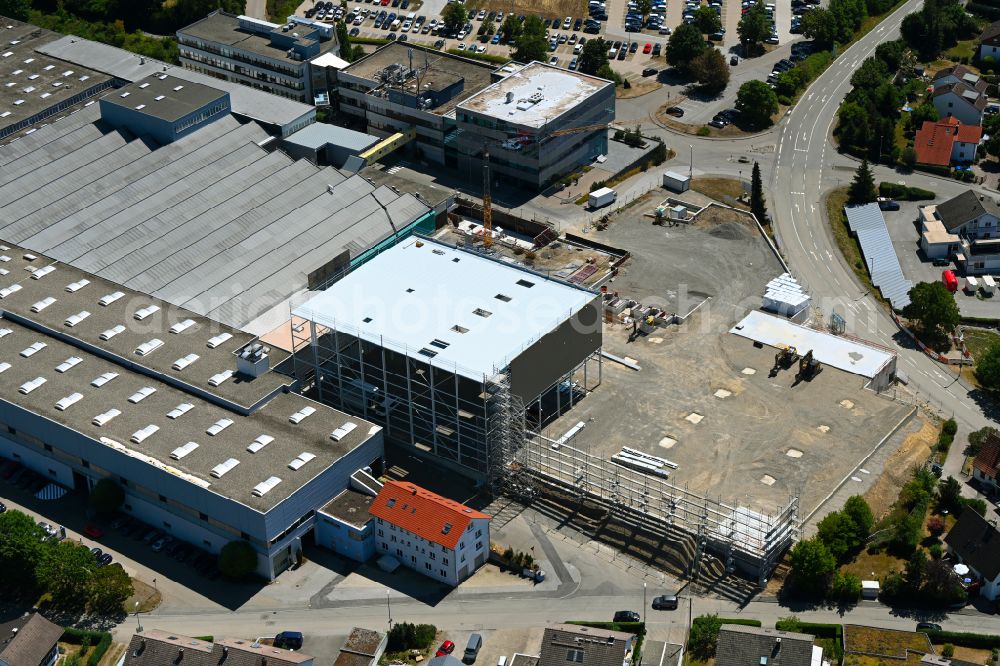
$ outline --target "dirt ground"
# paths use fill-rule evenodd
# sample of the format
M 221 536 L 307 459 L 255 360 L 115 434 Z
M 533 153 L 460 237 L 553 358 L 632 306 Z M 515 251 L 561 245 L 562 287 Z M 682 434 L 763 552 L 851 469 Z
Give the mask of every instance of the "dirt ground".
M 744 192 L 744 181 L 735 178 L 715 177 L 697 177 L 692 180 L 691 187 L 695 190 L 727 205 L 747 209 L 746 205 L 737 200 Z
M 136 578 L 132 578 L 134 592 L 132 596 L 127 599 L 124 605 L 127 612 L 134 613 L 137 601 L 139 604 L 139 611 L 143 613 L 152 611 L 161 603 L 161 595 L 154 587 Z
M 877 521 L 887 514 L 897 498 L 902 487 L 909 478 L 914 467 L 923 463 L 930 456 L 931 448 L 936 442 L 940 428 L 919 412 L 917 417 L 923 422 L 919 431 L 909 434 L 902 444 L 890 457 L 881 475 L 869 491 L 865 494 L 865 498 L 871 508 Z
M 585 17 L 587 13 L 587 0 L 468 0 L 466 5 L 470 10 L 475 9 L 499 10 L 507 13 L 512 12 L 518 15 L 522 14 L 527 15 L 534 14 L 543 18 L 552 17 Z
M 954 652 L 953 659 L 965 661 L 977 664 L 985 664 L 991 654 L 990 650 L 970 648 L 959 646 L 954 646 Z M 937 652 L 940 654 L 944 643 L 935 643 L 934 645 Z
M 616 89 L 616 99 L 630 99 L 642 96 L 661 88 L 663 85 L 655 81 L 638 79 L 636 80 L 630 80 L 630 88 L 620 87 Z

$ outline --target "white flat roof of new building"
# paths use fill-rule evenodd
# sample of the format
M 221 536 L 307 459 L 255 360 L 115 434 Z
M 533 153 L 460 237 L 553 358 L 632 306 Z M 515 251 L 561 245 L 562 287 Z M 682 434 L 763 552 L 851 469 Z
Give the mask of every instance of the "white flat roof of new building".
M 541 127 L 554 120 L 573 107 L 586 103 L 586 99 L 612 83 L 606 80 L 538 62 L 532 62 L 462 102 L 458 107 L 490 116 L 515 124 L 534 127 Z M 508 102 L 508 92 L 512 98 Z
M 752 311 L 729 332 L 775 348 L 794 347 L 800 355 L 812 350 L 814 358 L 825 365 L 869 378 L 873 378 L 893 358 L 894 354 L 852 340 L 799 325 L 785 319 L 757 311 Z
M 505 369 L 522 351 L 589 304 L 598 294 L 484 256 L 424 239 L 411 238 L 382 253 L 294 310 L 293 315 L 402 353 L 406 353 L 429 364 L 480 381 Z

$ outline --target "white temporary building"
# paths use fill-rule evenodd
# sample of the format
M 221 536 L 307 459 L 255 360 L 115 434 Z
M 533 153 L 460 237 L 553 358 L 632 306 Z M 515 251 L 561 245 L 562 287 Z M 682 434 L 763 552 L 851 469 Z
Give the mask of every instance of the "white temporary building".
M 787 272 L 770 281 L 766 286 L 763 298 L 762 309 L 785 316 L 794 321 L 801 323 L 808 317 L 811 299 L 796 279 Z

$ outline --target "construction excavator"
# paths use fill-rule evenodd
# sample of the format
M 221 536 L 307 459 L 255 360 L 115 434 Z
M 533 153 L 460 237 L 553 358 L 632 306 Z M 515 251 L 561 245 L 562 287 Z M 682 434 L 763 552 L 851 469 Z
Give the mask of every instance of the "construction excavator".
M 769 374 L 770 378 L 776 377 L 780 370 L 786 370 L 790 368 L 795 361 L 799 359 L 795 346 L 786 346 L 780 349 L 775 356 L 774 365 Z

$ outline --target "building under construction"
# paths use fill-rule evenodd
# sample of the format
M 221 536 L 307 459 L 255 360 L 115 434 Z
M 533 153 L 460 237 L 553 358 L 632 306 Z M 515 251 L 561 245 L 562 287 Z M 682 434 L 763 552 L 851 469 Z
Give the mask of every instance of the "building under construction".
M 484 255 L 414 236 L 379 255 L 293 311 L 294 368 L 312 397 L 385 426 L 385 436 L 477 479 L 492 483 L 501 480 L 523 443 L 526 417 L 530 425 L 558 416 L 600 382 L 602 337 L 599 294 Z

